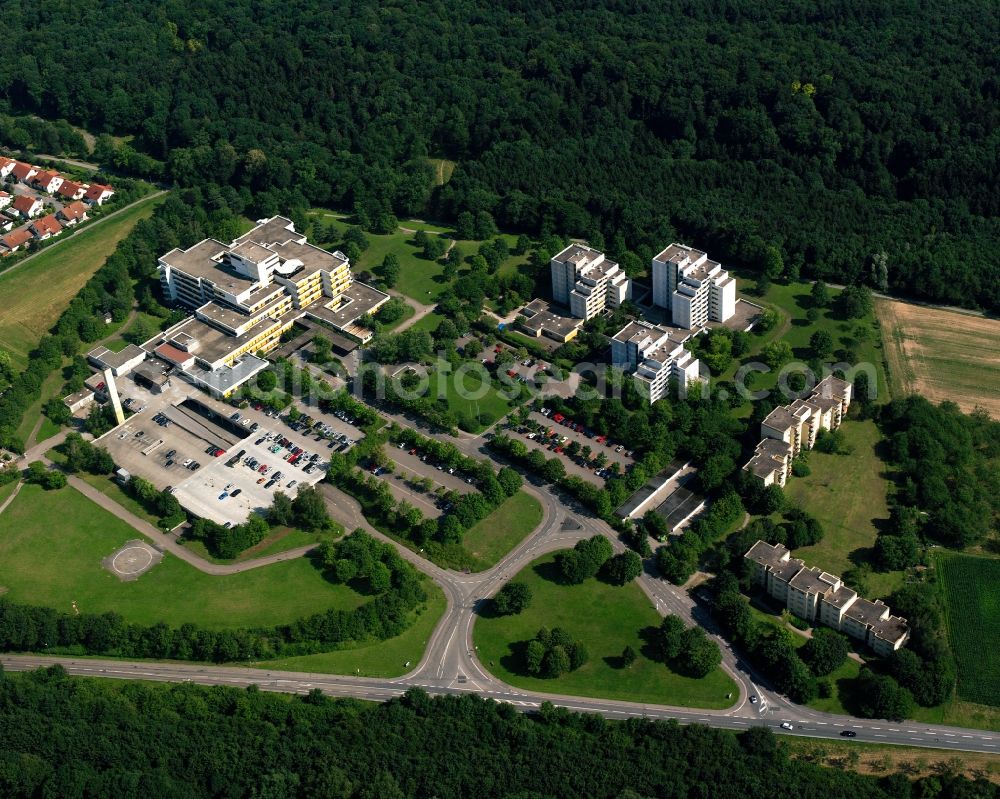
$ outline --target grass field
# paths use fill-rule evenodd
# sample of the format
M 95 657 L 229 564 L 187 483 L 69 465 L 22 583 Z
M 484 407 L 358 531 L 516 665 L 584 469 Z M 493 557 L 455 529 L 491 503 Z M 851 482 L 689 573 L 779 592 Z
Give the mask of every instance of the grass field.
M 317 654 L 267 661 L 256 665 L 268 668 L 335 674 L 354 674 L 362 676 L 384 678 L 398 677 L 412 670 L 419 662 L 435 627 L 446 607 L 444 593 L 431 581 L 427 578 L 423 584 L 429 598 L 413 625 L 404 633 L 389 640 L 349 649 Z
M 420 229 L 449 238 L 452 232 L 447 227 L 409 220 L 400 220 L 400 229 L 388 235 L 365 234 L 369 241 L 369 246 L 353 266 L 355 273 L 366 270 L 375 270 L 382 262 L 387 253 L 394 253 L 399 260 L 401 271 L 394 289 L 424 304 L 435 304 L 442 293 L 449 285 L 443 276 L 444 264 L 421 257 L 421 249 L 413 245 L 413 231 Z M 312 217 L 334 227 L 342 233 L 349 227 L 343 216 L 331 211 L 317 209 L 311 212 Z M 527 255 L 517 256 L 512 255 L 500 265 L 500 274 L 508 274 L 518 269 L 527 262 Z M 459 240 L 454 243 L 466 257 L 476 253 L 482 242 Z M 518 237 L 509 234 L 500 234 L 512 250 Z M 465 265 L 461 271 L 468 270 Z
M 38 398 L 33 401 L 25 411 L 20 424 L 16 429 L 15 434 L 23 442 L 27 445 L 29 436 L 42 414 L 42 406 L 50 399 L 57 395 L 64 382 L 61 369 L 57 369 L 48 375 L 42 383 Z M 39 441 L 45 440 L 40 431 Z M 3 284 L 0 282 L 0 293 L 3 289 Z M 50 427 L 56 427 L 50 422 Z
M 660 624 L 660 617 L 636 583 L 619 588 L 591 579 L 579 585 L 566 586 L 547 579 L 552 572 L 553 555 L 549 555 L 529 565 L 513 579 L 527 583 L 534 594 L 530 607 L 519 615 L 495 618 L 483 617 L 476 620 L 474 635 L 481 661 L 497 677 L 515 686 L 548 692 L 695 707 L 724 708 L 733 703 L 725 697 L 737 687 L 720 669 L 700 680 L 681 676 L 641 654 L 630 668 L 618 668 L 618 658 L 626 645 L 630 645 L 638 652 L 645 652 L 640 630 Z M 542 626 L 564 628 L 587 648 L 590 659 L 582 667 L 557 679 L 544 679 L 525 676 L 521 673 L 519 645 L 533 638 Z
M 447 159 L 437 158 L 428 158 L 427 162 L 431 165 L 434 170 L 434 186 L 440 186 L 446 184 L 450 179 L 456 166 L 455 162 Z
M 967 413 L 977 406 L 985 407 L 994 419 L 1000 416 L 1000 320 L 983 318 L 956 312 L 923 307 L 896 301 L 878 299 L 876 303 L 876 311 L 880 321 L 892 388 L 899 395 L 917 393 L 936 403 L 945 400 L 954 401 Z
M 222 559 L 212 556 L 202 541 L 184 539 L 183 543 L 185 547 L 209 562 L 223 564 L 238 563 L 282 552 L 302 546 L 316 544 L 324 540 L 325 536 L 291 528 L 282 527 L 275 529 L 258 544 L 246 550 L 233 559 Z
M 5 485 L 0 486 L 0 506 L 14 493 L 19 482 L 16 480 Z
M 15 366 L 24 368 L 28 354 L 42 336 L 55 322 L 72 298 L 112 253 L 120 240 L 127 236 L 139 220 L 151 215 L 156 205 L 163 201 L 164 195 L 143 200 L 114 218 L 96 222 L 43 251 L 29 261 L 0 276 L 0 295 L 5 297 L 4 312 L 0 321 L 0 347 L 10 352 Z
M 834 340 L 834 352 L 852 343 L 858 355 L 858 364 L 870 364 L 876 375 L 878 391 L 876 401 L 884 402 L 889 400 L 889 390 L 885 374 L 882 344 L 874 327 L 875 316 L 847 321 L 837 319 L 829 308 L 820 309 L 816 322 L 809 322 L 805 316 L 810 306 L 811 283 L 773 283 L 764 298 L 752 297 L 753 302 L 767 306 L 777 311 L 781 320 L 775 328 L 762 335 L 753 337 L 753 345 L 749 353 L 731 366 L 720 376 L 720 380 L 731 380 L 741 364 L 759 361 L 759 355 L 764 346 L 777 339 L 787 341 L 792 348 L 796 360 L 805 361 L 811 357 L 810 337 L 819 330 L 826 330 Z M 752 390 L 771 389 L 776 385 L 778 373 L 773 371 L 758 376 Z M 737 286 L 743 292 L 752 285 L 752 281 L 740 279 Z M 831 288 L 830 296 L 835 299 L 839 291 Z M 749 406 L 744 406 L 745 415 L 750 414 Z
M 882 437 L 874 422 L 847 419 L 841 427 L 846 445 L 852 448 L 851 454 L 830 454 L 814 451 L 808 453 L 807 461 L 811 474 L 804 477 L 791 477 L 785 488 L 786 498 L 816 517 L 823 525 L 824 537 L 818 544 L 796 550 L 795 555 L 830 572 L 842 575 L 849 569 L 868 560 L 878 532 L 877 524 L 888 519 L 887 494 L 891 483 L 883 476 L 887 466 L 878 455 L 877 448 Z M 896 587 L 902 578 L 902 573 L 876 574 L 870 576 L 869 583 L 878 596 L 884 596 Z
M 26 486 L 0 518 L 0 583 L 10 600 L 50 606 L 62 612 L 70 612 L 74 601 L 82 612 L 116 611 L 129 621 L 146 624 L 162 621 L 175 627 L 189 621 L 212 629 L 280 624 L 333 607 L 352 608 L 364 603 L 365 597 L 344 586 L 331 584 L 303 557 L 234 575 L 210 576 L 167 554 L 163 561 L 134 582 L 122 582 L 101 567 L 101 560 L 127 541 L 139 537 L 134 530 L 69 487 L 48 493 L 35 486 Z
M 476 561 L 475 571 L 482 571 L 493 566 L 541 523 L 543 512 L 541 505 L 535 498 L 522 491 L 509 498 L 489 516 L 468 530 L 463 540 L 463 546 Z
M 141 503 L 129 495 L 115 482 L 107 476 L 90 474 L 82 471 L 77 477 L 102 493 L 127 510 L 155 527 L 159 527 L 158 518 L 146 510 Z
M 940 553 L 937 558 L 937 565 L 946 603 L 950 642 L 958 667 L 957 695 L 962 699 L 977 703 L 1000 706 L 1000 666 L 996 646 L 1000 639 L 1000 595 L 996 592 L 1000 582 L 1000 560 L 952 553 Z
M 452 374 L 443 380 L 436 380 L 432 371 L 431 389 L 439 392 L 438 397 L 444 399 L 449 409 L 459 417 L 464 416 L 468 419 L 476 421 L 473 432 L 484 429 L 510 412 L 511 404 L 492 384 L 486 376 L 477 368 L 462 373 L 460 392 L 459 382 Z M 480 423 L 479 418 L 487 418 L 486 423 Z M 472 400 L 461 395 L 478 397 Z

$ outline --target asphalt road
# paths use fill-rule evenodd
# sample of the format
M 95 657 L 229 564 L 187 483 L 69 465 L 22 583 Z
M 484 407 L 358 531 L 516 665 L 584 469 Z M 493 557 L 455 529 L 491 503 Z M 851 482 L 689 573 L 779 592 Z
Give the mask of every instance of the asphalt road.
M 576 541 L 599 533 L 608 536 L 617 552 L 625 548 L 609 526 L 549 488 L 525 484 L 525 490 L 541 502 L 544 517 L 536 530 L 490 570 L 469 575 L 439 568 L 418 553 L 394 543 L 369 525 L 356 501 L 325 482 L 320 486 L 331 515 L 349 530 L 361 527 L 378 538 L 395 544 L 401 555 L 435 581 L 446 595 L 447 608 L 431 636 L 422 659 L 408 674 L 396 679 L 363 678 L 225 666 L 14 655 L 0 655 L 0 663 L 10 671 L 28 670 L 59 663 L 72 675 L 244 687 L 254 684 L 265 690 L 304 694 L 316 688 L 331 696 L 381 701 L 398 696 L 411 687 L 420 687 L 433 694 L 475 693 L 531 712 L 545 700 L 574 711 L 597 713 L 616 720 L 632 717 L 667 719 L 737 730 L 764 724 L 780 734 L 840 740 L 841 731 L 854 730 L 857 741 L 927 747 L 948 750 L 1000 753 L 1000 733 L 943 726 L 871 720 L 822 713 L 794 704 L 768 688 L 766 677 L 755 673 L 715 631 L 709 614 L 686 593 L 647 571 L 637 580 L 660 614 L 674 613 L 691 625 L 700 623 L 719 644 L 723 654 L 723 668 L 739 686 L 732 707 L 726 710 L 701 710 L 518 690 L 493 677 L 478 659 L 472 637 L 477 606 L 533 560 L 553 550 L 571 547 Z M 462 433 L 458 438 L 446 437 L 468 456 L 483 457 L 487 454 L 481 438 Z M 414 422 L 394 414 L 385 414 L 402 425 L 417 428 Z M 298 553 L 282 553 L 281 560 Z

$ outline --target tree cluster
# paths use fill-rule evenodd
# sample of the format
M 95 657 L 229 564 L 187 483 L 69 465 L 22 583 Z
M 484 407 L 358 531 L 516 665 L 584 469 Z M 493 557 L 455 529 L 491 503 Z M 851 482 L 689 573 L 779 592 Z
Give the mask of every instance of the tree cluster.
M 524 656 L 525 668 L 528 674 L 532 676 L 548 678 L 557 678 L 570 671 L 574 671 L 586 663 L 589 656 L 583 644 L 574 640 L 566 630 L 557 627 L 550 630 L 541 628 L 534 639 L 527 643 Z
M 657 632 L 656 643 L 662 658 L 674 671 L 695 678 L 701 678 L 706 676 L 722 663 L 722 655 L 719 646 L 709 638 L 701 626 L 686 627 L 681 619 L 674 615 L 667 615 L 663 620 Z
M 570 584 L 578 584 L 589 578 L 595 577 L 602 568 L 613 558 L 613 549 L 610 541 L 602 535 L 596 535 L 590 538 L 578 541 L 573 549 L 560 552 L 556 556 L 556 565 L 563 580 Z

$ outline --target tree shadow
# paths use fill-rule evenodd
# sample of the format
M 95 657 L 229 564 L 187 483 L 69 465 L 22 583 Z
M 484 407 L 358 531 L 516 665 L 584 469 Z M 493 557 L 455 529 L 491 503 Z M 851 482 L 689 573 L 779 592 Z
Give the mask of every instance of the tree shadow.
M 547 561 L 533 565 L 533 571 L 540 577 L 550 582 L 562 585 L 566 584 L 561 572 L 555 561 Z
M 654 662 L 662 663 L 663 659 L 659 644 L 659 630 L 657 627 L 650 625 L 639 630 L 639 637 L 642 642 L 639 652 L 642 656 Z
M 874 547 L 860 547 L 853 550 L 848 554 L 848 558 L 853 565 L 857 567 L 867 564 L 874 568 L 875 558 L 875 552 Z
M 508 653 L 500 657 L 500 664 L 509 672 L 523 676 L 528 676 L 526 665 L 526 655 L 529 641 L 519 641 L 508 644 Z
M 480 617 L 489 619 L 500 618 L 504 615 L 497 611 L 496 604 L 493 598 L 480 598 L 474 604 L 473 609 L 475 614 Z
M 620 656 L 606 656 L 602 658 L 606 665 L 611 668 L 617 670 L 622 670 L 628 667 L 624 658 Z
M 791 325 L 795 327 L 806 327 L 811 326 L 812 322 L 806 318 L 796 317 L 791 320 Z

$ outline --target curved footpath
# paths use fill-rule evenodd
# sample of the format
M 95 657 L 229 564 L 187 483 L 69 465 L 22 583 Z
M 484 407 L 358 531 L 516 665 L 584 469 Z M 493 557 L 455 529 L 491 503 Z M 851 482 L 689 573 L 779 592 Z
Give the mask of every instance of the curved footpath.
M 609 525 L 547 487 L 523 486 L 543 507 L 543 518 L 537 529 L 490 569 L 472 575 L 443 569 L 375 530 L 365 519 L 357 501 L 325 482 L 321 486 L 330 514 L 349 530 L 359 528 L 395 546 L 402 556 L 436 582 L 447 598 L 447 608 L 432 634 L 421 660 L 410 673 L 395 679 L 364 678 L 226 666 L 12 655 L 0 655 L 0 663 L 11 672 L 59 664 L 73 675 L 243 687 L 254 684 L 265 690 L 302 693 L 318 689 L 329 695 L 383 702 L 415 686 L 434 694 L 474 693 L 530 710 L 547 701 L 574 711 L 598 713 L 610 718 L 647 717 L 738 730 L 763 724 L 785 734 L 839 740 L 842 729 L 854 730 L 859 741 L 981 752 L 1000 752 L 1000 733 L 943 726 L 861 719 L 812 711 L 760 686 L 764 681 L 740 660 L 687 593 L 645 571 L 637 580 L 660 614 L 674 613 L 690 624 L 703 624 L 723 651 L 723 668 L 740 688 L 734 707 L 726 710 L 706 710 L 545 693 L 515 688 L 494 677 L 479 662 L 471 634 L 478 604 L 494 594 L 511 577 L 539 557 L 597 533 L 608 536 L 617 552 L 625 548 Z M 304 547 L 239 564 L 210 564 L 77 478 L 71 478 L 72 486 L 134 526 L 142 534 L 202 571 L 213 574 L 229 574 L 304 555 L 311 547 Z M 482 456 L 483 439 L 466 435 L 450 440 L 466 455 Z M 411 421 L 390 415 L 396 422 L 413 428 Z M 756 694 L 760 701 L 752 705 L 748 695 Z M 792 730 L 780 728 L 782 722 L 791 724 Z

